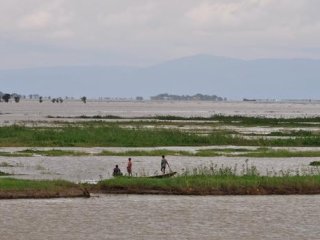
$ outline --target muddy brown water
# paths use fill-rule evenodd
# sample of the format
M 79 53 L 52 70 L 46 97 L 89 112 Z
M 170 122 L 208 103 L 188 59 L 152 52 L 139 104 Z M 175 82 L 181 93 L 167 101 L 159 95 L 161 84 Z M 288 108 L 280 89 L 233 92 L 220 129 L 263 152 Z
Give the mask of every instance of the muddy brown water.
M 187 117 L 197 116 L 208 117 L 216 114 L 229 115 L 257 116 L 276 117 L 308 117 L 319 116 L 320 102 L 314 102 L 310 103 L 304 102 L 299 103 L 289 102 L 221 102 L 199 101 L 141 101 L 124 101 L 120 102 L 112 101 L 106 102 L 90 101 L 85 104 L 79 101 L 66 101 L 61 104 L 54 104 L 48 101 L 41 103 L 41 105 L 38 101 L 22 100 L 18 103 L 8 103 L 0 102 L 0 124 L 4 125 L 16 123 L 20 121 L 52 121 L 56 119 L 47 119 L 47 115 L 56 116 L 79 116 L 83 115 L 90 116 L 99 115 L 103 116 L 108 115 L 113 115 L 125 117 L 143 117 L 161 115 L 173 115 Z
M 320 196 L 192 196 L 108 195 L 101 195 L 88 199 L 14 200 L 0 200 L 0 239 L 18 240 L 95 239 L 232 239 L 319 239 L 320 233 L 319 223 L 320 207 Z M 47 102 L 40 104 L 35 101 L 22 101 L 18 104 L 12 103 L 0 103 L 0 125 L 8 125 L 25 121 L 52 121 L 56 119 L 47 119 L 46 116 L 115 115 L 126 117 L 152 116 L 157 115 L 200 116 L 207 117 L 215 114 L 278 117 L 290 117 L 319 116 L 320 103 L 287 103 L 203 102 L 89 102 L 85 104 L 78 102 L 65 102 L 61 104 L 54 104 Z M 50 157 L 35 156 L 27 158 L 21 157 L 9 158 L 0 156 L 0 163 L 6 162 L 13 167 L 0 167 L 0 170 L 16 174 L 18 178 L 37 179 L 64 179 L 77 182 L 111 177 L 112 168 L 118 163 L 124 171 L 127 159 L 123 157 Z M 222 157 L 214 158 L 174 157 L 169 156 L 168 160 L 172 169 L 181 173 L 182 169 L 215 164 L 233 167 L 237 163 L 239 169 L 247 158 L 228 158 Z M 278 171 L 289 169 L 309 169 L 308 164 L 320 158 L 293 158 L 259 159 L 250 158 L 249 163 L 257 166 L 264 174 L 266 169 Z M 156 174 L 159 169 L 160 157 L 133 157 L 134 174 Z
M 19 200 L 0 200 L 0 233 L 1 239 L 19 240 L 34 240 L 53 239 L 66 240 L 75 239 L 79 240 L 96 239 L 196 239 L 295 239 L 319 239 L 320 231 L 318 223 L 320 212 L 320 196 L 209 196 L 162 196 L 140 195 L 101 195 L 88 199 Z

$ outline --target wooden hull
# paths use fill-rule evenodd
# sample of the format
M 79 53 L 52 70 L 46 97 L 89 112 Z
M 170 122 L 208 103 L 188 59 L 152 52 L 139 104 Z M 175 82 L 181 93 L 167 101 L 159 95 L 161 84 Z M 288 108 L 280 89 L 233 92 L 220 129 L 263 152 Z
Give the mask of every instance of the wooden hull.
M 158 175 L 152 176 L 149 177 L 151 178 L 166 178 L 174 176 L 174 175 L 178 173 L 176 172 L 170 172 L 170 173 Z

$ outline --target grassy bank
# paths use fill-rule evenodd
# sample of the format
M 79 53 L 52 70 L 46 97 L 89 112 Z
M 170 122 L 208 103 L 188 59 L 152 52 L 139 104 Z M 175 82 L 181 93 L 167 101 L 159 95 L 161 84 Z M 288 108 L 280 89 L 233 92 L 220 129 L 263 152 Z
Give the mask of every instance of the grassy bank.
M 10 174 L 0 171 L 0 176 L 6 176 L 10 175 Z
M 320 125 L 320 117 L 310 117 L 306 118 L 302 117 L 296 118 L 275 118 L 261 117 L 239 116 L 233 116 L 215 115 L 208 117 L 185 117 L 170 115 L 157 116 L 145 117 L 138 117 L 128 118 L 112 115 L 100 115 L 90 116 L 82 115 L 80 116 L 67 117 L 57 116 L 48 116 L 48 118 L 67 119 L 93 119 L 102 120 L 100 119 L 119 120 L 149 120 L 172 121 L 198 121 L 215 122 L 223 124 L 233 125 L 254 126 L 301 126 Z
M 109 146 L 116 147 L 137 147 L 168 146 L 195 146 L 218 145 L 253 146 L 320 146 L 320 136 L 312 136 L 298 137 L 287 139 L 267 139 L 263 138 L 253 139 L 247 139 L 240 136 L 235 136 L 223 133 L 210 133 L 206 135 L 199 135 L 195 133 L 187 133 L 179 130 L 171 129 L 147 129 L 143 128 L 127 129 L 118 127 L 117 124 L 106 125 L 102 123 L 98 124 L 91 123 L 78 126 L 75 124 L 58 128 L 44 127 L 36 127 L 14 126 L 0 127 L 0 147 L 11 147 L 15 146 L 34 147 L 74 146 L 81 147 Z
M 71 197 L 89 197 L 89 193 L 81 186 L 70 182 L 60 180 L 52 181 L 48 181 L 44 180 L 40 181 L 32 180 L 22 180 L 10 178 L 0 178 L 0 199 L 6 199 L 29 198 L 48 198 Z
M 163 194 L 186 195 L 257 195 L 280 194 L 320 194 L 320 176 L 318 170 L 316 175 L 313 175 L 311 171 L 305 175 L 292 175 L 288 172 L 281 175 L 277 175 L 260 176 L 255 166 L 250 166 L 246 161 L 240 175 L 236 175 L 236 168 L 226 167 L 218 168 L 214 166 L 211 168 L 199 168 L 190 172 L 186 171 L 180 176 L 169 178 L 131 177 L 119 177 L 101 181 L 97 184 L 76 184 L 60 180 L 50 181 L 44 180 L 40 181 L 30 180 L 22 180 L 10 178 L 0 178 L 0 199 L 35 198 L 81 197 L 90 197 L 89 192 L 95 193 L 114 194 Z
M 174 156 L 183 156 L 206 157 L 216 157 L 220 156 L 229 157 L 234 157 L 271 158 L 281 158 L 304 157 L 320 157 L 320 151 L 312 150 L 297 150 L 279 149 L 275 149 L 262 147 L 254 149 L 244 148 L 223 148 L 201 149 L 193 151 L 170 150 L 166 149 L 144 150 L 115 151 L 107 150 L 103 150 L 97 153 L 93 153 L 81 151 L 62 150 L 56 149 L 50 149 L 46 150 L 36 149 L 26 149 L 21 151 L 13 152 L 0 152 L 0 156 L 5 157 L 21 157 L 44 156 L 56 157 L 67 156 L 79 157 L 80 156 L 122 156 L 126 157 L 131 156 L 159 156 L 163 155 Z M 5 162 L 1 162 L 0 167 L 14 167 Z
M 98 191 L 106 193 L 151 194 L 206 195 L 255 195 L 278 194 L 320 194 L 320 179 L 319 168 L 311 169 L 302 172 L 290 170 L 270 173 L 266 176 L 262 176 L 254 165 L 249 164 L 248 160 L 238 169 L 237 164 L 233 167 L 218 167 L 217 165 L 203 166 L 190 170 L 186 170 L 180 175 L 176 177 L 159 179 L 147 177 L 121 177 L 100 181 L 95 187 Z
M 190 175 L 161 179 L 142 177 L 120 177 L 102 181 L 95 185 L 81 184 L 75 184 L 64 181 L 46 181 L 20 180 L 8 178 L 0 178 L 0 199 L 35 198 L 83 197 L 89 197 L 90 195 L 88 191 L 96 193 L 113 194 L 161 194 L 184 195 L 256 195 L 279 194 L 320 194 L 320 176 L 290 176 L 272 177 L 252 175 L 241 176 L 229 175 Z
M 274 177 L 252 176 L 211 176 L 198 175 L 194 176 L 183 176 L 172 178 L 163 179 L 143 178 L 135 178 L 123 177 L 102 181 L 97 186 L 100 191 L 106 193 L 146 194 L 165 194 L 198 195 L 253 195 L 276 194 L 320 194 L 320 176 L 292 176 Z
M 174 156 L 185 156 L 208 157 L 215 157 L 219 156 L 232 157 L 243 157 L 264 158 L 268 157 L 269 158 L 280 158 L 303 157 L 320 157 L 320 151 L 300 151 L 278 150 L 274 150 L 266 148 L 259 148 L 255 150 L 247 149 L 230 149 L 205 149 L 199 150 L 195 152 L 186 151 L 162 150 L 158 150 L 142 151 L 144 150 L 136 151 L 115 152 L 113 151 L 103 151 L 96 155 L 103 156 L 159 156 L 163 155 Z

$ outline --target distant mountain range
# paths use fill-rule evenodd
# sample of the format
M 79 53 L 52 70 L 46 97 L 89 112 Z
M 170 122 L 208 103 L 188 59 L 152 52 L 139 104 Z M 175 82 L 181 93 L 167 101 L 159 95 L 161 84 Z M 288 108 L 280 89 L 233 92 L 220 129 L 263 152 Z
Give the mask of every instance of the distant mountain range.
M 198 93 L 223 96 L 229 99 L 255 98 L 298 99 L 320 99 L 320 60 L 302 59 L 271 59 L 245 60 L 205 55 L 196 55 L 165 62 L 149 67 L 140 68 L 136 67 L 88 66 L 68 66 L 24 69 L 0 70 L 0 76 L 1 92 L 17 92 L 27 94 L 36 93 L 46 96 L 71 96 L 78 97 L 82 96 L 95 97 L 131 97 L 140 96 L 147 97 L 161 93 L 177 94 L 181 95 L 186 94 L 192 95 Z

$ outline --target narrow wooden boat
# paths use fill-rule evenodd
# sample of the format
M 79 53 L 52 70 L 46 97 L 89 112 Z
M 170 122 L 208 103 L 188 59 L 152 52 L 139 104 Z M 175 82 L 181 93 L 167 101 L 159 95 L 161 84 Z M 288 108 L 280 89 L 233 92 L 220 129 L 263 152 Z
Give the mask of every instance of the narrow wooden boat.
M 168 173 L 159 175 L 150 176 L 150 178 L 166 178 L 174 176 L 174 175 L 178 173 L 176 172 L 172 172 Z

